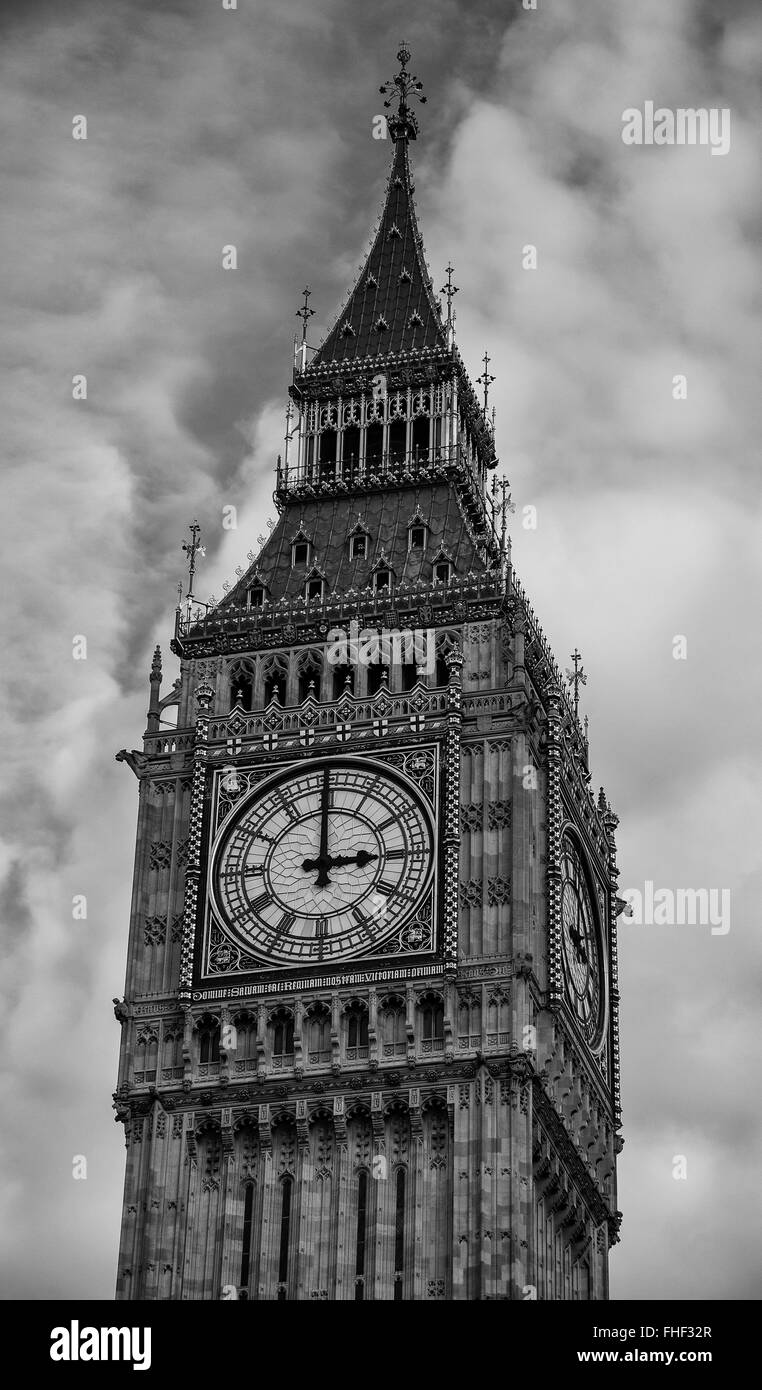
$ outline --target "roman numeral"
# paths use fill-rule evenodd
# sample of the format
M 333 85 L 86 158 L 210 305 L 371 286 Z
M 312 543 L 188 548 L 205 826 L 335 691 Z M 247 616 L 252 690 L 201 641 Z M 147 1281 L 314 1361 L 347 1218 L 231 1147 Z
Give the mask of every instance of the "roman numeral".
M 376 827 L 378 831 L 382 831 L 392 825 L 397 823 L 397 816 L 392 816 Z
M 398 891 L 397 885 L 386 880 L 380 880 L 375 886 L 375 890 L 387 896 L 388 897 Z
M 255 899 L 251 900 L 250 905 L 251 909 L 257 912 L 261 912 L 264 908 L 270 904 L 271 900 L 269 893 L 263 892 Z
M 327 936 L 328 932 L 328 921 L 324 918 L 319 918 L 315 925 L 315 937 L 319 938 Z
M 283 915 L 276 925 L 275 930 L 281 932 L 285 932 L 290 931 L 296 920 L 295 914 L 284 911 Z
M 406 855 L 406 852 L 404 848 L 399 848 L 390 850 L 386 854 L 387 861 L 404 859 Z

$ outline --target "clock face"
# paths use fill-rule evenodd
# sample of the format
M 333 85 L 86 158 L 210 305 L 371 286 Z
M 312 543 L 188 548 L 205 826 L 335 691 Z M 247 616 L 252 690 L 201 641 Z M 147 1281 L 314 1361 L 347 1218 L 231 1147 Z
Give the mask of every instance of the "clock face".
M 389 768 L 368 759 L 313 762 L 270 779 L 235 812 L 213 857 L 210 886 L 214 909 L 243 946 L 265 964 L 296 965 L 338 960 L 376 951 L 408 922 L 408 945 L 414 949 L 423 933 L 412 921 L 433 875 L 435 838 L 430 810 L 415 788 L 398 778 Z
M 566 997 L 587 1040 L 592 1043 L 598 1039 L 602 1020 L 604 986 L 598 936 L 593 905 L 579 853 L 571 839 L 565 835 L 562 846 L 562 890 L 561 903 Z

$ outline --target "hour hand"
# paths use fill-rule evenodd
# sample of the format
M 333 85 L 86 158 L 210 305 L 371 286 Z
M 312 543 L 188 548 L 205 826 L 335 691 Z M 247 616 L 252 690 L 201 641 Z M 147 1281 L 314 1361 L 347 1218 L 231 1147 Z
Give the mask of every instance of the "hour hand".
M 338 856 L 331 859 L 331 867 L 344 866 L 350 864 L 357 864 L 358 867 L 364 867 L 373 860 L 378 858 L 378 855 L 361 849 L 355 856 Z

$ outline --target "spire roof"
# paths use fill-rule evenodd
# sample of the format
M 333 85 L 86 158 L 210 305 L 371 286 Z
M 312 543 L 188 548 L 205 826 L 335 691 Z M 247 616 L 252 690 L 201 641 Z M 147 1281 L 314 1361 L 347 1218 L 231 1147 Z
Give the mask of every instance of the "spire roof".
M 371 356 L 447 347 L 446 332 L 425 263 L 422 238 L 418 228 L 413 203 L 406 137 L 397 138 L 383 209 L 373 244 L 359 277 L 333 327 L 309 364 L 310 369 L 332 362 L 347 362 Z
M 447 334 L 425 261 L 422 237 L 417 226 L 408 153 L 409 141 L 416 138 L 418 125 L 408 100 L 413 96 L 424 102 L 419 81 L 405 69 L 410 55 L 404 43 L 397 54 L 402 66 L 395 79 L 380 89 L 382 93 L 398 93 L 398 108 L 388 119 L 388 131 L 396 143 L 383 207 L 373 244 L 357 281 L 331 330 L 309 364 L 308 369 L 382 355 L 447 347 Z

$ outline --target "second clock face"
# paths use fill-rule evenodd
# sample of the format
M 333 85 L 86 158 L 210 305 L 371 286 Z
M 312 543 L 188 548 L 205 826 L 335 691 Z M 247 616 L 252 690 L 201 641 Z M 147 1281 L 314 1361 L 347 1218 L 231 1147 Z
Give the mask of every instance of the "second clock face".
M 269 782 L 239 809 L 216 851 L 212 867 L 212 899 L 219 914 L 242 943 L 265 964 L 296 965 L 356 956 L 379 948 L 415 914 L 432 876 L 435 841 L 430 811 L 416 791 L 380 764 L 349 760 L 334 763 L 317 761 L 288 771 Z
M 580 856 L 571 838 L 564 836 L 561 868 L 562 880 L 561 910 L 567 999 L 587 1040 L 595 1042 L 599 1034 L 603 1005 L 604 982 L 593 906 Z

